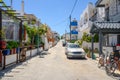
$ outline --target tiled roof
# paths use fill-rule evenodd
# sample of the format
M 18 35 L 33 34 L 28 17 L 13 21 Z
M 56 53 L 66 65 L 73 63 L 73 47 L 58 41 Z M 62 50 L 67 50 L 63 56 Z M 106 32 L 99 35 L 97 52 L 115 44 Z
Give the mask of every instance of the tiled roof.
M 95 22 L 93 23 L 97 28 L 104 29 L 119 29 L 120 27 L 120 23 L 114 22 Z
M 100 31 L 104 33 L 120 33 L 120 23 L 116 22 L 93 22 L 93 24 L 90 30 L 91 33 L 98 33 Z

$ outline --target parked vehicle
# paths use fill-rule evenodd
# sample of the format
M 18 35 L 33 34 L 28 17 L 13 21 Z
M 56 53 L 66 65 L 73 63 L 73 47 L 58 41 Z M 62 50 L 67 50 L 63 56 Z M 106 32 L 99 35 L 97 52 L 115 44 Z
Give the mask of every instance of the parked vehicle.
M 62 46 L 66 46 L 67 41 L 66 43 L 66 41 L 62 41 Z
M 78 44 L 71 43 L 67 43 L 65 50 L 65 53 L 68 59 L 71 58 L 85 58 L 86 53 L 85 52 Z

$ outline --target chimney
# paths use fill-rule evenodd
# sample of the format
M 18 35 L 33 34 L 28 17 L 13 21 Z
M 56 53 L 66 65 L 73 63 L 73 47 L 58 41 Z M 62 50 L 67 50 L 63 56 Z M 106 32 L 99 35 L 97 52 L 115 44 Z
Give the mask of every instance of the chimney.
M 21 9 L 22 7 L 21 14 L 23 17 L 24 13 L 24 0 L 22 0 L 22 2 Z

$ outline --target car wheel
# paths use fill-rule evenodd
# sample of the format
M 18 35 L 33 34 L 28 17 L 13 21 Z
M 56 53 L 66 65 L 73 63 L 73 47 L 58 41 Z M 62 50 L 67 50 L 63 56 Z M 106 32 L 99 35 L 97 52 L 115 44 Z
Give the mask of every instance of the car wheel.
M 67 54 L 67 59 L 71 59 L 70 58 Z
M 65 52 L 65 55 L 67 55 L 67 52 Z

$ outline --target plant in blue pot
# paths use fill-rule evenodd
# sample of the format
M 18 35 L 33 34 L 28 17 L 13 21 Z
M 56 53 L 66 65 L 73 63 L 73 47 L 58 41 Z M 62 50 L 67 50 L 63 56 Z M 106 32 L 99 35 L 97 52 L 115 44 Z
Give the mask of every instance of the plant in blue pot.
M 7 44 L 6 49 L 5 49 L 2 51 L 3 55 L 9 55 L 10 53 L 11 48 L 12 49 L 10 45 Z

